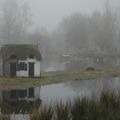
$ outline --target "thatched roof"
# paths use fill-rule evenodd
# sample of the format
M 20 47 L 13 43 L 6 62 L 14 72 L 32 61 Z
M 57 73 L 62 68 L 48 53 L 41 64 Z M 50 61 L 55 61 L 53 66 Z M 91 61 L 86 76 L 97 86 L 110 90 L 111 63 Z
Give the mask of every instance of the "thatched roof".
M 41 60 L 41 56 L 40 52 L 37 47 L 37 46 L 30 44 L 6 44 L 8 45 L 3 45 L 1 48 L 0 52 L 0 56 L 3 57 L 1 58 L 5 60 L 10 58 L 11 55 L 16 55 L 17 58 L 23 60 L 21 59 L 25 59 L 31 55 L 34 55 L 37 60 Z

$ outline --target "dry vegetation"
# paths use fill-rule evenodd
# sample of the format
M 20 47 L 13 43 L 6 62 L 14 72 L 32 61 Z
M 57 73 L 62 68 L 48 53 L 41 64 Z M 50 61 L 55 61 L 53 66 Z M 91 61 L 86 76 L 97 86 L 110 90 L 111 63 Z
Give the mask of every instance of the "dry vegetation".
M 45 105 L 40 105 L 39 109 L 34 107 L 33 105 L 32 109 L 32 113 L 28 111 L 29 116 L 30 114 L 31 120 L 120 120 L 120 92 L 116 93 L 108 91 L 103 91 L 105 92 L 102 92 L 100 97 L 98 99 L 84 98 L 86 97 L 80 98 L 75 98 L 75 99 L 71 101 L 72 100 L 65 101 L 67 102 L 63 102 L 61 101 L 53 104 Z M 2 116 L 0 120 L 9 120 L 9 116 Z M 12 108 L 8 108 L 7 110 L 11 109 Z M 24 115 L 24 112 L 23 113 Z

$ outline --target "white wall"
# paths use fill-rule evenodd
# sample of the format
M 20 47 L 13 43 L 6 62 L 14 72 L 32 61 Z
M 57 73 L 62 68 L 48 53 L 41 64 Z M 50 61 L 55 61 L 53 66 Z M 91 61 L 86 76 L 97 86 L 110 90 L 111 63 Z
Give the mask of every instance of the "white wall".
M 17 73 L 16 73 L 18 77 L 28 77 L 28 71 L 20 70 L 22 71 L 17 71 Z
M 40 77 L 41 76 L 40 72 L 41 74 L 40 65 L 40 61 L 38 61 L 34 58 L 35 59 L 29 59 L 29 58 L 25 60 L 19 60 L 18 63 L 23 62 L 25 62 L 27 65 L 27 71 L 23 70 L 17 71 L 17 76 L 20 77 L 28 77 L 29 75 L 29 62 L 31 62 L 35 63 L 34 66 L 34 77 Z
M 35 76 L 37 77 L 41 76 L 40 71 L 41 73 L 40 66 L 40 62 L 38 61 L 37 60 L 34 66 L 35 68 Z

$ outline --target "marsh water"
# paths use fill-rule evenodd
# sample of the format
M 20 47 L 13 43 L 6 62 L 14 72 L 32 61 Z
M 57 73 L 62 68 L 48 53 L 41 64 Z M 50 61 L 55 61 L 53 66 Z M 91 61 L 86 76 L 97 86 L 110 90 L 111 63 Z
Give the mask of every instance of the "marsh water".
M 40 87 L 40 96 L 43 102 L 48 102 L 46 103 L 53 101 L 63 100 L 64 101 L 69 98 L 72 99 L 76 97 L 81 97 L 86 96 L 88 97 L 99 96 L 102 91 L 106 90 L 110 90 L 119 91 L 120 89 L 120 78 L 100 78 L 95 80 L 73 81 L 66 83 L 49 85 Z M 105 67 L 120 66 L 120 61 L 117 57 L 107 58 L 97 58 L 93 59 L 89 58 L 83 58 L 73 57 L 75 58 L 70 60 L 56 61 L 48 62 L 48 64 L 44 67 L 44 71 L 52 71 L 70 70 L 85 69 L 88 67 L 95 67 L 93 68 L 101 67 Z
M 69 98 L 70 99 L 72 99 L 76 97 L 84 97 L 82 96 L 89 97 L 97 97 L 105 90 L 119 91 L 120 89 L 120 78 L 105 78 L 107 79 L 99 78 L 101 79 L 91 80 L 81 80 L 73 81 L 65 83 L 49 85 L 37 87 L 32 89 L 27 89 L 31 91 L 30 95 L 34 94 L 34 97 L 37 99 L 41 99 L 42 101 L 42 103 L 48 103 L 55 102 L 60 100 L 65 101 Z M 15 95 L 12 94 L 15 94 L 15 89 L 13 93 L 13 91 L 9 91 L 15 99 Z M 16 97 L 22 97 L 22 98 L 25 96 L 19 96 L 20 91 L 16 95 Z M 29 98 L 31 96 L 28 96 L 28 100 Z M 10 98 L 9 99 L 10 101 Z
M 95 80 L 91 80 L 75 81 L 66 83 L 50 85 L 46 86 L 43 86 L 41 87 L 40 96 L 43 101 L 43 102 L 47 102 L 47 103 L 52 101 L 56 101 L 57 99 L 57 101 L 62 100 L 64 101 L 68 99 L 68 98 L 72 99 L 76 97 L 84 97 L 82 96 L 89 97 L 98 97 L 101 93 L 102 92 L 106 90 L 117 91 L 119 91 L 120 89 L 120 78 L 110 78 L 102 79 L 103 78 Z

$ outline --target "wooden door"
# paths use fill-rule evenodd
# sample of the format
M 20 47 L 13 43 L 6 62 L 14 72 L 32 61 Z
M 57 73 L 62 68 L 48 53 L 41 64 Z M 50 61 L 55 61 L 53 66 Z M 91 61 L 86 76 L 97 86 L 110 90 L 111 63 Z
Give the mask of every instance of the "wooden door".
M 29 63 L 29 75 L 30 77 L 34 77 L 34 63 Z
M 16 75 L 16 63 L 10 63 L 10 73 L 11 77 L 17 76 Z

